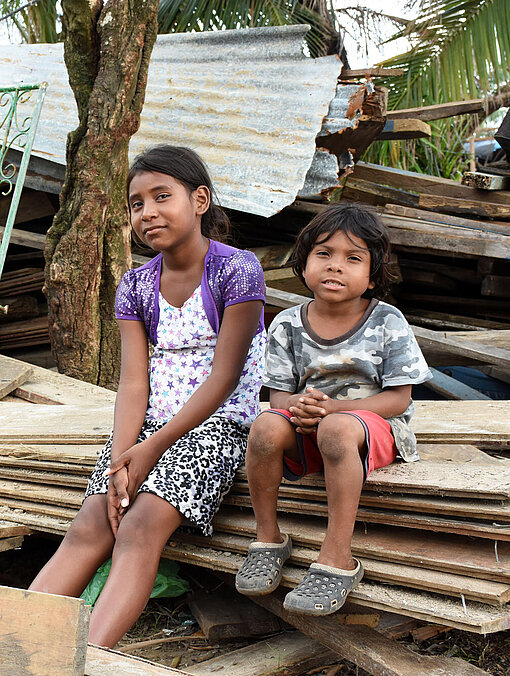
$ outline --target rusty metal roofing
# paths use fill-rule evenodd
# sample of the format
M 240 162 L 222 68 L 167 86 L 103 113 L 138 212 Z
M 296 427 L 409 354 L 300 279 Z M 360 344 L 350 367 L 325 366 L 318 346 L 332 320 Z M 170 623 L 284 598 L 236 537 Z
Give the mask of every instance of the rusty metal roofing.
M 266 216 L 272 215 L 291 203 L 299 193 L 310 194 L 335 183 L 338 169 L 334 155 L 315 162 L 311 169 L 315 151 L 315 139 L 324 124 L 331 126 L 331 114 L 337 121 L 336 129 L 352 125 L 343 112 L 356 85 L 341 86 L 333 106 L 341 63 L 336 56 L 311 59 L 303 55 L 305 25 L 202 33 L 159 35 L 152 54 L 145 103 L 139 131 L 131 140 L 130 149 L 131 158 L 149 145 L 164 142 L 193 147 L 208 164 L 221 203 L 226 207 Z M 63 44 L 0 46 L 0 86 L 21 82 L 30 83 L 46 80 L 49 85 L 33 150 L 33 154 L 64 166 L 66 134 L 77 125 L 76 109 L 63 60 Z

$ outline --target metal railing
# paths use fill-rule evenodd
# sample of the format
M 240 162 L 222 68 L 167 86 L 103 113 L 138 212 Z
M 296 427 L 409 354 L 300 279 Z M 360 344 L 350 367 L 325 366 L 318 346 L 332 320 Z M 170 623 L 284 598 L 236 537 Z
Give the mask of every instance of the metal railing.
M 1 277 L 11 234 L 14 224 L 39 118 L 48 83 L 44 82 L 39 84 L 4 87 L 0 87 L 0 195 L 6 196 L 13 192 L 5 225 L 2 229 L 0 244 L 0 277 Z M 22 152 L 19 168 L 5 157 L 12 147 Z M 25 111 L 26 105 L 35 93 L 35 99 L 32 114 L 19 116 L 21 106 Z

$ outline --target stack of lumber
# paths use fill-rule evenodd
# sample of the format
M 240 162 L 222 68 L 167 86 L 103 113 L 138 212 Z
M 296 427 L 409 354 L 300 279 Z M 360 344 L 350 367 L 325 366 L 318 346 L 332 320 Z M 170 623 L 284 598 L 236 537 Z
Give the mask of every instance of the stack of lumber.
M 37 292 L 41 295 L 44 282 L 44 272 L 42 268 L 26 267 L 3 273 L 0 283 L 0 350 L 8 350 L 14 348 L 21 348 L 47 344 L 49 340 L 47 316 L 39 316 L 38 300 L 36 296 L 26 294 L 30 292 Z
M 354 553 L 363 560 L 367 576 L 351 596 L 357 604 L 475 632 L 489 633 L 510 627 L 510 459 L 492 457 L 476 446 L 503 452 L 510 444 L 510 427 L 506 402 L 450 401 L 446 402 L 416 402 L 417 411 L 413 422 L 424 460 L 416 464 L 398 464 L 373 472 L 363 492 L 353 544 Z M 45 533 L 64 534 L 80 505 L 86 481 L 102 443 L 107 439 L 113 419 L 113 393 L 34 366 L 23 383 L 16 382 L 7 400 L 0 401 L 0 519 Z M 240 470 L 233 488 L 215 519 L 215 535 L 211 538 L 181 534 L 174 537 L 165 550 L 163 556 L 229 573 L 235 572 L 255 532 L 244 469 Z M 326 497 L 322 477 L 311 475 L 298 484 L 282 484 L 279 507 L 282 528 L 291 534 L 295 544 L 294 554 L 284 572 L 283 586 L 293 586 L 301 579 L 307 566 L 316 558 L 326 527 Z M 3 357 L 0 366 L 16 366 L 19 362 Z

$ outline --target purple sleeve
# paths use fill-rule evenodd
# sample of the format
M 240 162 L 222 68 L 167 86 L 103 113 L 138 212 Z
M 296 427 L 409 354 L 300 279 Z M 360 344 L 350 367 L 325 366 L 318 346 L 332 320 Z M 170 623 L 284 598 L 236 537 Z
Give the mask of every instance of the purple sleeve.
M 222 287 L 222 294 L 225 307 L 242 302 L 254 300 L 261 300 L 265 303 L 265 285 L 263 271 L 259 261 L 253 253 L 249 251 L 240 250 L 229 258 L 223 270 Z
M 128 270 L 122 278 L 116 292 L 115 309 L 115 315 L 117 319 L 126 319 L 143 321 L 137 306 L 135 292 L 135 288 L 136 278 L 133 270 Z

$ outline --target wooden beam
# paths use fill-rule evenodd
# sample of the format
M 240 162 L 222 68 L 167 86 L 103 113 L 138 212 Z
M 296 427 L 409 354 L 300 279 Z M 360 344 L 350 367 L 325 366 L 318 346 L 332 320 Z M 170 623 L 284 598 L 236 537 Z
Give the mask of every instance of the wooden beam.
M 445 118 L 457 115 L 480 112 L 484 111 L 484 99 L 473 99 L 475 100 L 451 102 L 420 107 L 396 110 L 391 110 L 387 112 L 387 118 L 393 120 L 409 118 L 414 118 L 428 121 Z
M 510 206 L 510 194 L 504 191 L 481 192 L 472 187 L 466 186 L 455 180 L 414 172 L 392 168 L 365 162 L 357 162 L 354 168 L 353 177 L 397 187 L 403 190 L 409 190 L 419 193 L 423 193 L 445 197 L 452 197 L 475 200 Z
M 438 195 L 424 194 L 420 194 L 419 199 L 419 206 L 427 209 L 436 210 L 443 210 L 450 213 L 469 214 L 475 214 L 484 218 L 495 219 L 510 220 L 510 205 L 504 205 L 478 201 L 474 199 L 469 199 L 449 197 Z
M 361 626 L 352 627 L 346 626 L 340 627 L 334 615 L 319 618 L 288 612 L 283 607 L 283 594 L 278 590 L 269 596 L 253 597 L 254 601 L 309 636 L 375 676 L 428 676 L 443 674 L 451 676 L 480 676 L 488 673 L 458 658 L 419 655 L 373 629 Z
M 491 398 L 475 389 L 452 377 L 436 369 L 431 367 L 433 378 L 423 384 L 428 388 L 433 391 L 443 395 L 448 399 L 461 400 L 491 400 Z
M 59 676 L 76 676 L 84 673 L 87 649 L 88 626 L 90 608 L 80 599 L 54 595 L 2 586 L 0 590 L 0 661 L 2 674 L 59 674 Z
M 488 275 L 483 278 L 481 289 L 481 294 L 484 296 L 494 296 L 506 298 L 510 298 L 510 277 L 506 276 Z
M 138 657 L 126 655 L 117 651 L 107 649 L 96 646 L 89 645 L 87 651 L 85 669 L 83 673 L 87 676 L 117 676 L 124 674 L 131 676 L 163 676 L 176 675 L 185 676 L 190 674 L 190 672 L 175 669 L 163 666 Z M 55 674 L 58 672 L 49 670 L 47 673 Z
M 424 210 L 398 204 L 390 204 L 386 203 L 384 211 L 388 214 L 429 222 L 438 225 L 449 225 L 467 229 L 478 230 L 506 235 L 510 235 L 510 227 L 506 224 L 495 223 L 491 221 L 487 222 L 446 214 Z M 495 261 L 491 261 L 492 265 Z
M 227 676 L 274 676 L 280 673 L 291 674 L 296 673 L 293 668 L 299 666 L 299 673 L 303 674 L 327 664 L 338 661 L 338 656 L 313 639 L 298 632 L 284 633 L 188 667 L 186 671 L 194 676 L 210 676 L 218 672 Z
M 342 69 L 339 80 L 350 79 L 380 77 L 391 77 L 400 76 L 405 73 L 404 69 L 396 68 L 382 68 L 372 67 L 374 68 L 358 69 Z
M 510 190 L 510 176 L 500 176 L 479 172 L 464 172 L 461 182 L 464 185 L 471 186 L 481 190 Z
M 461 354 L 477 361 L 507 368 L 510 367 L 510 350 L 494 347 L 489 344 L 480 343 L 464 339 L 460 340 L 452 336 L 451 334 L 446 337 L 441 332 L 435 331 L 421 327 L 411 326 L 413 332 L 421 347 L 432 347 L 436 349 L 440 349 L 446 353 Z
M 0 400 L 15 390 L 20 385 L 21 385 L 28 380 L 32 373 L 32 368 L 27 364 L 7 358 L 0 354 Z
M 430 138 L 432 133 L 430 125 L 419 119 L 413 119 L 406 118 L 402 119 L 388 119 L 383 129 L 378 136 L 376 140 L 394 140 L 424 138 Z

